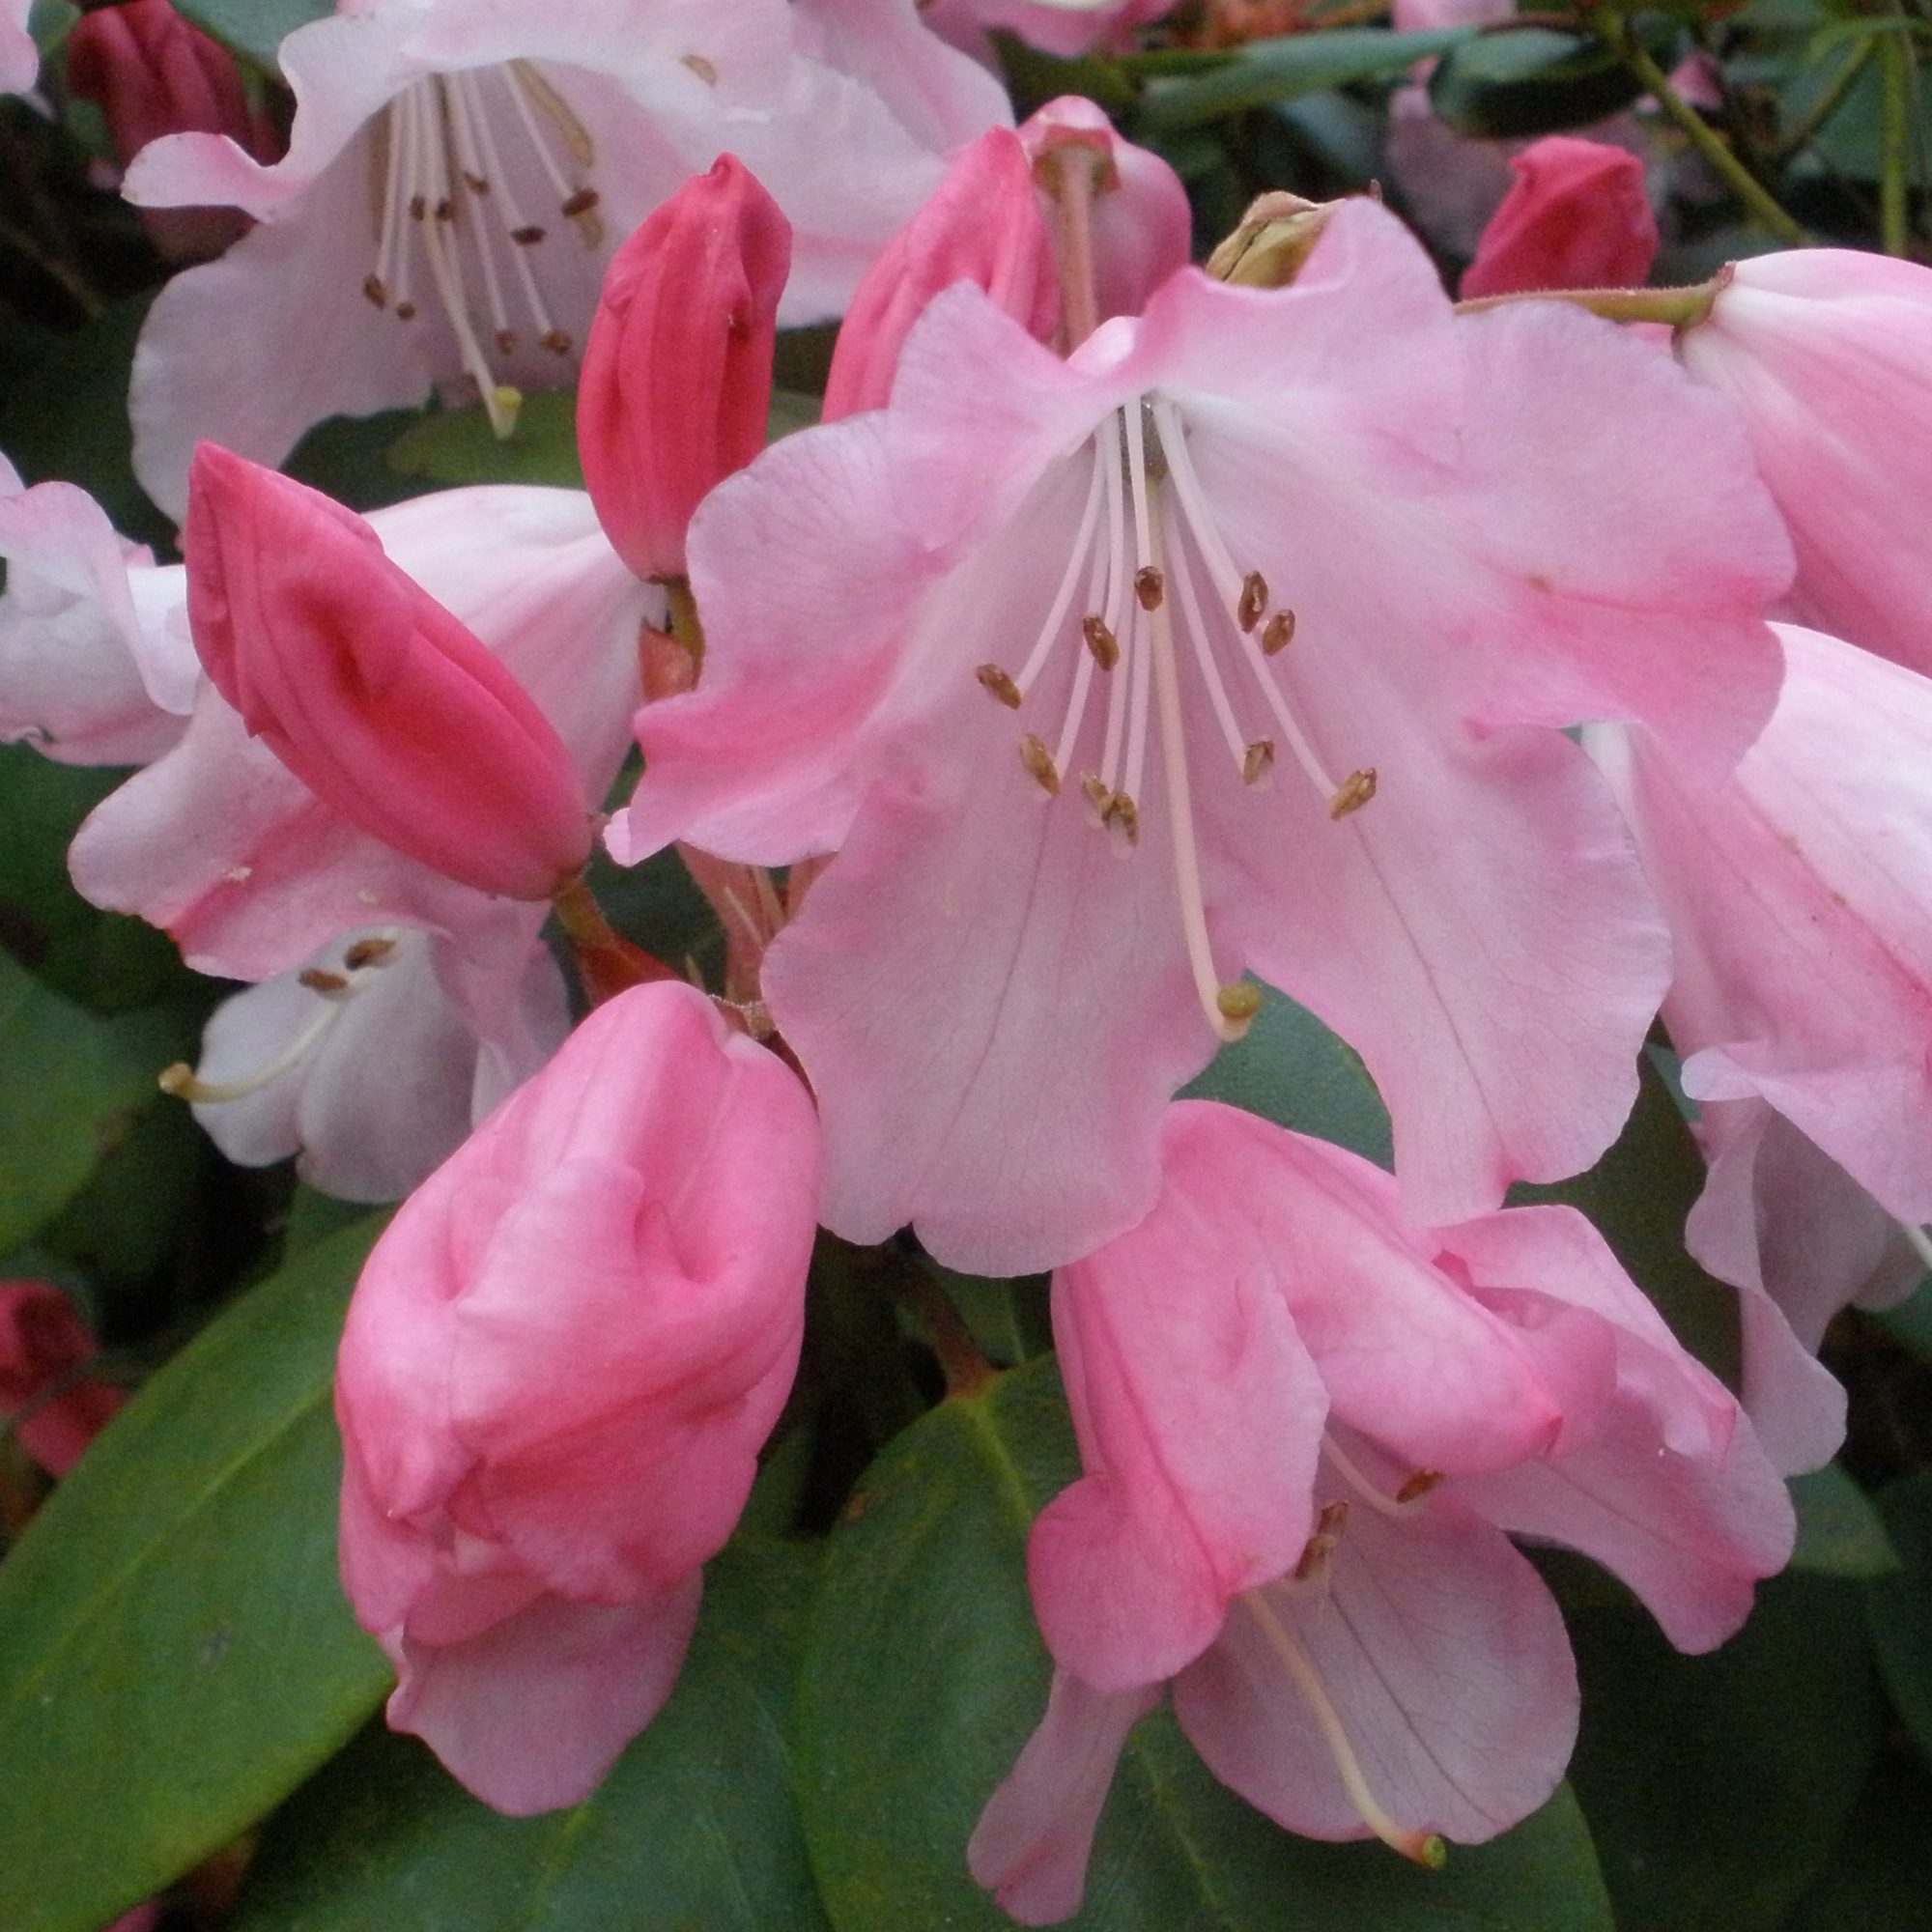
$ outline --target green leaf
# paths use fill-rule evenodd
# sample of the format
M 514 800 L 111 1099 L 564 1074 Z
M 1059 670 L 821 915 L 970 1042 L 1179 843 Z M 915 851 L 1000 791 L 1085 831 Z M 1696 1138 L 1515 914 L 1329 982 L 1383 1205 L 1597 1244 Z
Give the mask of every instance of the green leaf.
M 1735 1292 L 1701 1269 L 1684 1247 L 1685 1221 L 1704 1183 L 1704 1163 L 1690 1129 L 1662 1076 L 1647 1053 L 1639 1062 L 1639 1096 L 1620 1137 L 1599 1163 L 1585 1174 L 1552 1185 L 1520 1184 L 1510 1190 L 1510 1204 L 1558 1202 L 1578 1208 L 1597 1225 L 1628 1272 L 1662 1313 L 1678 1338 L 1702 1363 L 1736 1387 L 1740 1348 Z
M 1791 1561 L 1796 1569 L 1855 1579 L 1881 1577 L 1898 1572 L 1901 1566 L 1877 1508 L 1852 1477 L 1836 1463 L 1792 1480 L 1790 1487 L 1798 1517 L 1798 1543 Z
M 1610 43 L 1594 36 L 1541 27 L 1521 27 L 1480 34 L 1444 57 L 1429 78 L 1429 95 L 1435 111 L 1455 131 L 1477 138 L 1520 138 L 1585 126 L 1631 105 L 1643 91 Z M 1667 69 L 1677 34 L 1666 24 L 1653 52 Z
M 709 1565 L 698 1634 L 671 1699 L 585 1804 L 536 1818 L 505 1819 L 469 1796 L 416 1741 L 371 1727 L 294 1799 L 271 1824 L 232 1929 L 236 1932 L 365 1932 L 433 1923 L 440 1932 L 818 1932 L 824 1925 L 792 1807 L 783 1730 L 791 1648 L 810 1566 L 803 1551 L 781 1544 L 738 1545 Z
M 70 0 L 31 0 L 28 22 L 29 31 L 43 57 L 57 50 L 80 16 L 80 9 Z
M 1932 1765 L 1932 1470 L 1924 1470 L 1889 1485 L 1877 1497 L 1878 1508 L 1904 1567 L 1896 1576 L 1875 1577 L 1866 1584 L 1865 1605 L 1867 1621 L 1883 1678 L 1893 1704 L 1928 1765 Z
M 1229 114 L 1356 83 L 1398 76 L 1421 59 L 1443 54 L 1468 41 L 1476 30 L 1464 26 L 1400 33 L 1372 27 L 1348 27 L 1249 43 L 1230 59 L 1208 71 L 1179 79 L 1155 79 L 1148 88 L 1137 117 L 1137 129 L 1155 134 L 1197 126 Z
M 0 953 L 0 1254 L 17 1246 L 61 1210 L 84 1186 L 99 1162 L 126 1131 L 137 1110 L 155 1098 L 154 1075 L 166 1059 L 154 1058 L 155 1026 L 142 1014 L 120 1021 L 102 1020 L 44 987 L 4 953 Z
M 1779 1932 L 1925 1932 L 1929 1920 L 1925 1865 L 1926 1823 L 1932 1819 L 1932 1776 L 1903 1753 L 1881 1759 L 1826 1866 L 1779 1928 Z
M 1932 1281 L 1923 1283 L 1905 1300 L 1891 1308 L 1877 1312 L 1872 1318 L 1891 1338 L 1922 1361 L 1932 1363 Z
M 91 1932 L 232 1840 L 342 1744 L 384 1691 L 387 1662 L 355 1624 L 337 1584 L 334 1537 L 340 1453 L 329 1406 L 330 1369 L 349 1290 L 379 1225 L 372 1219 L 318 1247 L 236 1304 L 141 1390 L 57 1490 L 0 1567 L 0 1922 L 12 1932 Z
M 1024 1539 L 1035 1509 L 1078 1470 L 1064 1400 L 1052 1363 L 1045 1359 L 1001 1377 L 980 1396 L 950 1400 L 893 1441 L 862 1481 L 829 1545 L 807 1632 L 795 1722 L 801 1810 L 822 1896 L 837 1932 L 1009 1932 L 1009 1921 L 967 1875 L 964 1848 L 980 1810 L 1043 1711 L 1050 1668 L 1032 1623 L 1024 1578 Z M 1318 1845 L 1282 1832 L 1214 1781 L 1164 1714 L 1145 1721 L 1130 1739 L 1101 1822 L 1078 1932 L 1279 1932 L 1285 1926 L 1365 1932 L 1611 1932 L 1608 1909 L 1585 1830 L 1568 1794 L 1489 1847 L 1452 1849 L 1445 1872 L 1425 1873 L 1376 1844 Z
M 530 392 L 524 397 L 512 436 L 499 440 L 481 405 L 431 414 L 416 422 L 391 444 L 388 460 L 394 469 L 406 474 L 428 476 L 442 484 L 516 483 L 582 488 L 582 474 L 576 447 L 574 389 Z
M 1640 1609 L 1585 1611 L 1571 1618 L 1583 1693 L 1583 1723 L 1570 1776 L 1590 1823 L 1622 1932 L 1771 1932 L 1820 1869 L 1857 1798 L 1876 1752 L 1878 1717 L 1869 1656 L 1858 1616 L 1858 1585 L 1793 1571 L 1761 1586 L 1757 1606 L 1742 1631 L 1710 1657 L 1680 1657 Z
M 1248 1110 L 1284 1126 L 1329 1140 L 1388 1168 L 1393 1164 L 1391 1132 L 1387 1112 L 1360 1057 L 1310 1012 L 1271 988 L 1264 988 L 1264 1006 L 1242 1039 L 1222 1049 L 1208 1068 L 1184 1092 L 1183 1097 L 1215 1099 Z
M 228 46 L 271 73 L 277 70 L 277 52 L 282 39 L 296 29 L 335 13 L 334 0 L 177 0 L 178 10 Z

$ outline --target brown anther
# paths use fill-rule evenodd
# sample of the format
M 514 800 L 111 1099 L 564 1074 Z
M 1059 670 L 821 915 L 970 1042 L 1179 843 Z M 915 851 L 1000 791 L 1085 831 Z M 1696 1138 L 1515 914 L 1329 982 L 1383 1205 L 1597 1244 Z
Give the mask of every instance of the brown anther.
M 435 216 L 438 221 L 447 223 L 455 219 L 455 209 L 453 201 L 448 198 L 442 198 L 438 201 L 435 208 Z
M 408 212 L 412 219 L 420 222 L 426 219 L 428 212 L 428 201 L 422 193 L 412 195 L 408 205 Z
M 1244 783 L 1251 785 L 1258 783 L 1271 772 L 1275 752 L 1274 741 L 1267 737 L 1248 743 L 1244 753 L 1241 774 Z
M 716 66 L 704 56 L 693 53 L 681 57 L 681 64 L 707 84 L 716 85 L 719 77 Z
M 472 194 L 480 196 L 487 195 L 490 191 L 490 185 L 487 178 L 465 170 L 461 177 Z
M 1350 1504 L 1346 1498 L 1338 1498 L 1323 1505 L 1318 1513 L 1317 1528 L 1319 1532 L 1332 1538 L 1338 1537 L 1345 1525 L 1350 1512 Z
M 560 205 L 560 213 L 565 218 L 574 219 L 588 213 L 598 206 L 600 198 L 598 191 L 588 186 L 579 188 Z
M 529 246 L 537 244 L 545 239 L 546 231 L 541 225 L 528 224 L 510 231 L 510 239 L 519 245 Z
M 1258 571 L 1250 571 L 1244 578 L 1236 612 L 1240 629 L 1245 633 L 1252 633 L 1265 612 L 1268 601 L 1268 589 L 1264 577 Z
M 1090 614 L 1082 619 L 1082 634 L 1088 648 L 1102 670 L 1111 671 L 1119 662 L 1120 652 L 1118 640 L 1103 617 L 1097 614 Z
M 1061 788 L 1061 779 L 1051 754 L 1042 740 L 1033 733 L 1027 733 L 1019 741 L 1021 760 L 1028 771 L 1048 794 L 1057 795 Z
M 1152 565 L 1146 565 L 1137 570 L 1134 580 L 1136 597 L 1143 610 L 1151 611 L 1159 608 L 1164 599 L 1164 576 L 1158 568 Z
M 1251 980 L 1240 980 L 1221 986 L 1216 992 L 1216 1009 L 1225 1019 L 1239 1023 L 1251 1021 L 1261 1009 L 1264 997 L 1260 986 Z
M 1262 649 L 1265 655 L 1274 656 L 1287 647 L 1295 635 L 1296 619 L 1293 609 L 1282 609 L 1273 613 L 1263 630 L 1261 639 Z
M 1112 797 L 1111 791 L 1103 780 L 1095 773 L 1088 773 L 1081 780 L 1081 791 L 1104 823 L 1107 809 Z
M 569 332 L 558 328 L 554 328 L 545 332 L 540 339 L 543 348 L 560 355 L 569 354 L 573 347 L 573 338 Z
M 415 302 L 406 299 L 397 303 L 394 313 L 398 319 L 407 322 L 414 319 L 418 311 Z
M 506 328 L 496 331 L 495 342 L 500 355 L 507 356 L 515 355 L 519 346 L 519 337 L 515 330 Z
M 386 960 L 396 949 L 396 940 L 373 935 L 355 942 L 346 950 L 343 955 L 343 965 L 351 973 Z
M 1406 1504 L 1418 1500 L 1439 1486 L 1444 1479 L 1442 1472 L 1430 1468 L 1418 1468 L 1404 1481 L 1396 1492 L 1396 1502 Z
M 1378 781 L 1376 768 L 1366 768 L 1352 772 L 1341 784 L 1328 804 L 1331 819 L 1339 819 L 1360 809 L 1376 796 Z
M 1322 1568 L 1335 1548 L 1336 1537 L 1325 1533 L 1317 1533 L 1309 1538 L 1293 1573 L 1294 1581 L 1307 1581 Z
M 1103 824 L 1122 834 L 1129 845 L 1137 845 L 1139 833 L 1138 809 L 1132 797 L 1123 791 L 1113 791 L 1101 814 Z
M 388 298 L 385 285 L 378 275 L 372 273 L 366 276 L 362 284 L 362 291 L 368 300 L 380 309 L 386 306 Z
M 350 981 L 341 975 L 325 969 L 309 968 L 301 971 L 298 976 L 299 983 L 310 990 L 325 995 L 338 993 L 347 989 Z
M 977 668 L 976 675 L 982 688 L 1009 708 L 1018 709 L 1022 701 L 1022 694 L 1009 673 L 995 664 L 987 663 Z

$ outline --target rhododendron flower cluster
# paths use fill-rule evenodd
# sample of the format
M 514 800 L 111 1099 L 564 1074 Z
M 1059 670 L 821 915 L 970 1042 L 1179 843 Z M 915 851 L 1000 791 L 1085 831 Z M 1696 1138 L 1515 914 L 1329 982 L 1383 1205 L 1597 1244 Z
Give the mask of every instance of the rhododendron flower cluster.
M 1381 197 L 1271 181 L 1242 218 L 1083 95 L 1017 118 L 999 73 L 1017 36 L 1139 96 L 1147 130 L 1191 133 L 1275 69 L 1243 13 L 1086 0 L 339 0 L 250 66 L 157 0 L 131 0 L 76 27 L 52 98 L 98 100 L 135 206 L 175 269 L 140 322 L 126 410 L 147 507 L 0 457 L 0 741 L 75 808 L 66 866 L 87 908 L 144 921 L 204 980 L 156 1026 L 82 1008 L 66 924 L 0 926 L 0 1022 L 36 993 L 98 1097 L 98 1160 L 135 1145 L 128 1057 L 253 1176 L 232 1198 L 273 1203 L 294 1347 L 332 1347 L 340 1582 L 387 1713 L 485 1805 L 514 1817 L 584 1805 L 705 1736 L 707 1792 L 748 1731 L 799 1795 L 778 1864 L 861 1905 L 797 1923 L 1082 1922 L 1132 1889 L 1121 1804 L 1243 1806 L 1283 1833 L 1433 1871 L 1537 1816 L 1557 1833 L 1604 1606 L 1691 1657 L 1733 1640 L 1805 1537 L 1785 1479 L 1830 1464 L 1849 1429 L 1833 1323 L 1910 1295 L 1932 1251 L 1932 268 L 1840 247 L 1753 252 L 1691 286 L 1644 286 L 1676 239 L 1641 157 L 1571 133 L 1530 142 L 1460 275 Z M 128 1411 L 54 1262 L 0 1288 L 0 1406 L 47 1472 L 128 1449 L 226 1343 L 225 1314 Z M 1744 206 L 1770 192 L 1630 39 L 1613 48 Z M 326 1306 L 323 1195 L 371 1207 L 342 1323 Z M 125 1188 L 136 1156 L 50 1173 L 37 1237 Z M 909 1750 L 893 1726 L 966 1673 L 968 1732 Z M 331 1690 L 328 1741 L 278 1748 L 275 1802 L 376 1704 Z M 286 1422 L 179 1479 L 195 1499 L 276 1456 Z M 1463 5 L 1407 21 L 1436 53 L 1511 23 Z M 103 1923 L 219 1846 L 88 1902 Z M 0 89 L 33 83 L 23 30 L 0 21 Z M 933 1882 L 845 1857 L 862 1827 Z M 1667 1227 L 1642 1176 L 1688 1148 Z M 381 486 L 346 487 L 359 438 L 384 450 Z M 684 1820 L 690 1793 L 659 1768 L 653 1814 Z M 737 1622 L 760 1568 L 793 1578 Z M 43 1520 L 92 1507 L 84 1472 Z M 180 1329 L 207 1320 L 186 1266 Z

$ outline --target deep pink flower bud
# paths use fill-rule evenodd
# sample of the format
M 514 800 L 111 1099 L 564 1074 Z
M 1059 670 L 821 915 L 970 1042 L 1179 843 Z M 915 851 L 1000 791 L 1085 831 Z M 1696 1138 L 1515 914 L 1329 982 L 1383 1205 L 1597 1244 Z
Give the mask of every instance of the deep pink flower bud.
M 75 1375 L 99 1353 L 99 1342 L 68 1298 L 52 1286 L 34 1281 L 0 1282 L 0 1414 L 13 1419 L 12 1432 L 31 1456 L 52 1476 L 64 1475 L 123 1403 L 123 1391 L 99 1379 Z
M 770 401 L 777 310 L 791 263 L 791 228 L 776 203 L 742 162 L 727 153 L 707 173 L 694 176 L 640 224 L 612 259 L 588 336 L 578 398 L 578 438 L 586 485 L 611 542 L 639 577 L 667 578 L 685 575 L 684 535 L 696 504 L 722 478 L 746 466 L 763 445 Z
M 961 151 L 933 194 L 879 256 L 858 288 L 839 330 L 827 383 L 821 420 L 829 421 L 887 403 L 903 343 L 913 325 L 937 294 L 956 282 L 972 282 L 1042 342 L 1051 340 L 1060 315 L 1053 242 L 1036 194 L 1032 163 L 1018 136 L 1009 128 L 993 128 Z
M 100 107 L 117 159 L 125 168 L 149 142 L 177 132 L 224 134 L 263 162 L 273 159 L 272 142 L 263 122 L 251 114 L 236 61 L 224 48 L 183 17 L 169 0 L 128 0 L 85 13 L 73 26 L 66 46 L 66 76 L 71 91 Z M 142 219 L 156 246 L 172 259 L 204 259 L 219 251 L 248 227 L 248 217 L 230 209 L 142 210 Z
M 423 1736 L 464 1784 L 502 1811 L 525 1814 L 581 1801 L 670 1692 L 696 1615 L 703 1564 L 730 1535 L 796 1368 L 819 1183 L 817 1122 L 803 1085 L 773 1054 L 726 1027 L 705 996 L 678 981 L 629 990 L 593 1011 L 546 1069 L 518 1091 L 403 1207 L 366 1264 L 345 1327 L 335 1397 L 345 1445 L 342 1576 L 358 1616 L 399 1666 L 389 1722 Z
M 1642 160 L 1623 148 L 1569 136 L 1554 135 L 1536 141 L 1510 158 L 1516 179 L 1483 233 L 1474 257 L 1461 282 L 1463 298 L 1548 289 L 1640 286 L 1647 278 L 1660 242 L 1657 223 L 1647 196 Z
M 592 832 L 581 784 L 563 742 L 521 684 L 459 619 L 388 559 L 375 531 L 363 519 L 317 492 L 204 441 L 194 458 L 185 539 L 189 627 L 208 676 L 255 735 L 318 796 L 374 837 L 453 879 L 492 894 L 533 899 L 549 897 L 588 859 Z

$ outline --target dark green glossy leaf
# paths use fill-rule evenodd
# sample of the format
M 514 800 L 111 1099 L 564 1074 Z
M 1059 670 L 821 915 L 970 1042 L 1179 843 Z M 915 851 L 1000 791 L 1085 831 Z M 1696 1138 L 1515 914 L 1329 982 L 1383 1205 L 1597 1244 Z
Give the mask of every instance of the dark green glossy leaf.
M 1891 1337 L 1922 1361 L 1932 1362 L 1932 1282 L 1922 1284 L 1909 1298 L 1892 1308 L 1878 1313 L 1872 1318 Z
M 43 57 L 57 50 L 79 17 L 80 9 L 70 0 L 32 0 L 28 21 L 29 29 Z
M 372 1726 L 287 1805 L 272 1823 L 234 1924 L 234 1932 L 357 1932 L 421 1926 L 457 1932 L 819 1932 L 824 1925 L 792 1807 L 783 1728 L 795 1628 L 810 1567 L 802 1549 L 771 1543 L 735 1546 L 709 1567 L 700 1628 L 672 1697 L 585 1804 L 532 1819 L 502 1818 L 457 1786 L 420 1743 Z
M 51 988 L 94 1008 L 117 1011 L 206 984 L 185 971 L 168 936 L 138 919 L 98 910 L 79 897 L 67 875 L 66 848 L 87 812 L 128 776 L 121 770 L 68 766 L 49 760 L 25 745 L 0 746 L 0 823 L 7 831 L 0 842 L 0 933 L 7 948 Z
M 1429 94 L 1437 115 L 1459 133 L 1480 138 L 1520 138 L 1585 126 L 1629 106 L 1643 91 L 1609 43 L 1593 36 L 1534 26 L 1480 34 L 1445 56 L 1429 78 Z M 1672 36 L 1665 30 L 1662 52 L 1666 68 Z
M 1855 1583 L 1792 1572 L 1762 1586 L 1757 1606 L 1742 1632 L 1710 1657 L 1682 1658 L 1640 1610 L 1594 1610 L 1571 1618 L 1583 1691 L 1583 1727 L 1570 1775 L 1591 1827 L 1622 1932 L 1772 1932 L 1827 1858 L 1868 1773 L 1878 1740 L 1877 1703 Z
M 215 38 L 270 71 L 275 71 L 278 45 L 287 33 L 335 12 L 333 0 L 177 0 L 178 9 Z
M 1854 1479 L 1838 1464 L 1833 1463 L 1793 1480 L 1790 1486 L 1798 1516 L 1798 1542 L 1792 1560 L 1795 1568 L 1850 1578 L 1875 1577 L 1898 1572 L 1900 1563 L 1877 1508 Z
M 1683 1245 L 1686 1218 L 1703 1185 L 1705 1167 L 1690 1129 L 1662 1074 L 1646 1053 L 1641 1061 L 1638 1099 L 1616 1144 L 1588 1173 L 1552 1185 L 1519 1185 L 1510 1191 L 1511 1204 L 1554 1201 L 1577 1207 L 1596 1224 L 1632 1276 L 1663 1314 L 1681 1342 L 1711 1369 L 1735 1386 L 1739 1350 L 1735 1293 L 1693 1262 Z
M 5 954 L 0 952 L 0 1254 L 27 1239 L 81 1190 L 101 1159 L 126 1131 L 135 1112 L 155 1098 L 154 1076 L 167 1057 L 155 1058 L 158 1036 L 155 1024 L 142 1014 L 112 1021 L 94 1015 L 42 985 Z
M 370 1221 L 321 1245 L 235 1305 L 140 1391 L 54 1493 L 0 1568 L 0 1923 L 11 1932 L 91 1932 L 213 1852 L 271 1807 L 350 1735 L 386 1688 L 387 1662 L 353 1621 L 336 1579 L 334 1534 L 340 1451 L 328 1404 L 333 1353 L 349 1291 L 376 1229 Z
M 1887 1528 L 1904 1566 L 1896 1576 L 1876 1577 L 1866 1585 L 1865 1605 L 1868 1624 L 1884 1680 L 1892 1702 L 1928 1765 L 1932 1765 L 1932 1471 L 1922 1471 L 1888 1486 L 1876 1498 Z
M 1243 1039 L 1220 1050 L 1214 1061 L 1185 1091 L 1185 1097 L 1217 1099 L 1243 1108 L 1296 1131 L 1320 1136 L 1387 1167 L 1392 1165 L 1392 1144 L 1387 1112 L 1359 1056 L 1306 1009 L 1268 987 L 1263 1007 Z
M 1006 1932 L 1009 1921 L 972 1884 L 964 1849 L 979 1811 L 1041 1713 L 1050 1672 L 1027 1605 L 1023 1544 L 1034 1510 L 1076 1472 L 1069 1427 L 1053 1363 L 1043 1360 L 1000 1378 L 980 1396 L 949 1401 L 892 1442 L 864 1479 L 832 1539 L 808 1627 L 795 1729 L 803 1818 L 821 1892 L 837 1932 Z M 1099 1831 L 1080 1932 L 1277 1932 L 1288 1926 L 1353 1932 L 1611 1932 L 1588 1837 L 1567 1794 L 1491 1847 L 1453 1849 L 1445 1872 L 1424 1873 L 1375 1844 L 1316 1845 L 1282 1832 L 1212 1780 L 1166 1716 L 1155 1716 L 1129 1740 Z
M 1932 1916 L 1925 1866 L 1928 1825 L 1932 1827 L 1932 1774 L 1902 1753 L 1881 1759 L 1827 1864 L 1780 1927 L 1778 1932 L 1925 1932 Z
M 1151 81 L 1144 97 L 1136 122 L 1139 129 L 1156 133 L 1202 125 L 1232 113 L 1366 81 L 1396 77 L 1420 60 L 1445 53 L 1469 40 L 1475 29 L 1457 27 L 1400 33 L 1375 27 L 1345 27 L 1250 43 L 1230 59 L 1204 73 Z

